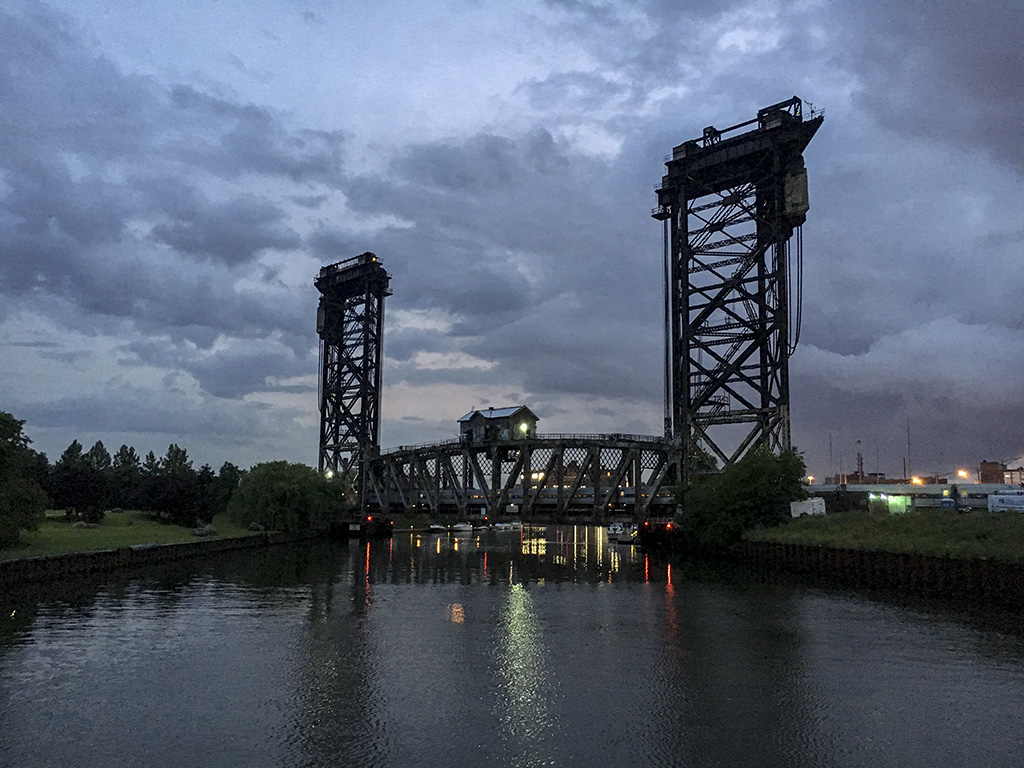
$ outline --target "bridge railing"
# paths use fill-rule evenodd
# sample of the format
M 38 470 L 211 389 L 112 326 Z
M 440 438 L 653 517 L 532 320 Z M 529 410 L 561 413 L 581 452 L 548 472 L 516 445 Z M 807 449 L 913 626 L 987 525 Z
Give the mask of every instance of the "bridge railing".
M 618 433 L 540 433 L 528 439 L 514 439 L 509 442 L 527 442 L 531 440 L 549 440 L 589 442 L 605 442 L 609 443 L 620 442 L 632 442 L 663 443 L 667 441 L 664 437 L 647 435 Z M 453 438 L 445 440 L 416 444 L 402 445 L 381 451 L 381 456 L 391 456 L 402 453 L 414 452 L 419 450 L 444 447 L 462 444 L 477 446 L 483 445 L 493 441 L 485 440 L 474 441 L 462 438 Z

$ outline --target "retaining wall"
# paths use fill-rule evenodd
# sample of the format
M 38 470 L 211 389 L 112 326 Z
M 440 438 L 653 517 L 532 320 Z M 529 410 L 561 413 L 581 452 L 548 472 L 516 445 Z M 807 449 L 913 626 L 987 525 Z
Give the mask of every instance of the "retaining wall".
M 990 560 L 941 557 L 902 553 L 882 552 L 761 542 L 743 542 L 735 548 L 735 554 L 741 559 L 756 565 L 782 569 L 808 575 L 844 586 L 889 589 L 923 594 L 970 598 L 1020 608 L 1024 607 L 1024 565 Z
M 229 551 L 262 547 L 291 542 L 306 538 L 279 532 L 265 532 L 248 536 L 206 539 L 172 544 L 142 544 L 124 548 L 44 556 L 0 561 L 0 586 L 31 582 L 53 581 L 70 576 L 78 576 L 184 560 Z

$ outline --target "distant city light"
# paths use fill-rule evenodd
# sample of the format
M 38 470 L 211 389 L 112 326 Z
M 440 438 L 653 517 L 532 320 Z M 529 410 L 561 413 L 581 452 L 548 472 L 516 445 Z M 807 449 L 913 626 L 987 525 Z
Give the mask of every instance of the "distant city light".
M 919 485 L 923 484 L 922 478 L 915 476 L 911 479 L 911 484 Z
M 334 474 L 332 470 L 329 469 L 324 472 L 324 477 L 329 480 L 333 478 Z
M 969 473 L 968 471 L 963 469 L 959 469 L 957 472 L 957 476 L 960 478 L 964 478 L 965 479 L 969 477 Z
M 808 484 L 812 484 L 813 483 L 815 478 L 812 476 L 808 475 L 806 479 L 806 480 Z

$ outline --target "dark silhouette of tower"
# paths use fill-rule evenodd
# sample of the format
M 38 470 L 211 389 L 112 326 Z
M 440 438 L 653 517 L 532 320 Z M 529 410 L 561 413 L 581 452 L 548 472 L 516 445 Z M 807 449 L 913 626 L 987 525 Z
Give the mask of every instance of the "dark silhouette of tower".
M 354 486 L 362 498 L 365 460 L 379 453 L 380 405 L 384 299 L 389 294 L 390 277 L 374 254 L 367 252 L 353 258 L 323 267 L 314 283 L 321 294 L 317 318 L 317 331 L 320 338 L 320 367 L 319 400 L 320 412 L 319 471 L 349 475 L 355 482 Z
M 666 162 L 667 172 L 657 190 L 658 205 L 651 216 L 665 222 L 666 326 L 666 436 L 681 441 L 683 482 L 713 463 L 723 467 L 734 463 L 755 447 L 766 445 L 776 453 L 791 448 L 788 360 L 799 338 L 802 247 L 800 229 L 808 209 L 807 179 L 802 153 L 824 119 L 821 115 L 804 118 L 802 101 L 795 97 L 760 110 L 756 118 L 722 130 L 706 127 L 701 138 L 678 145 Z

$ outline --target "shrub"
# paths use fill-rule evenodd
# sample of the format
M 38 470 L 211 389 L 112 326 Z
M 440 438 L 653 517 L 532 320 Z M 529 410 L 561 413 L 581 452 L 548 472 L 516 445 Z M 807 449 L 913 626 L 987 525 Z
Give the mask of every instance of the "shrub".
M 805 467 L 802 457 L 792 449 L 775 456 L 766 448 L 758 448 L 720 473 L 706 476 L 678 494 L 681 509 L 679 523 L 682 534 L 691 550 L 720 550 L 738 542 L 746 531 L 760 527 L 780 524 L 789 518 L 789 503 L 806 497 L 803 481 Z
M 256 523 L 267 529 L 296 532 L 326 530 L 332 517 L 340 510 L 344 502 L 344 485 L 330 481 L 307 465 L 278 461 L 256 465 L 242 477 L 228 504 L 228 513 L 243 526 Z

